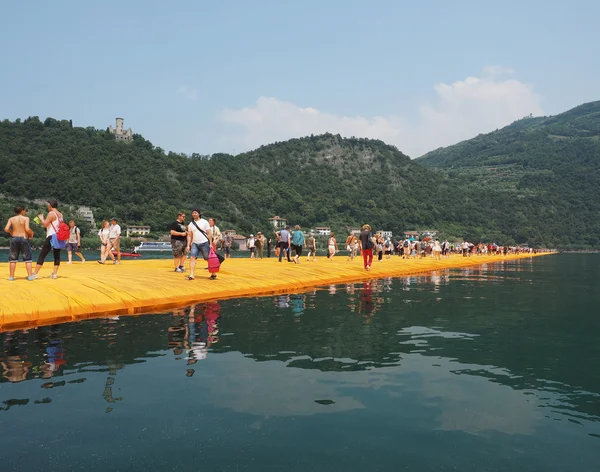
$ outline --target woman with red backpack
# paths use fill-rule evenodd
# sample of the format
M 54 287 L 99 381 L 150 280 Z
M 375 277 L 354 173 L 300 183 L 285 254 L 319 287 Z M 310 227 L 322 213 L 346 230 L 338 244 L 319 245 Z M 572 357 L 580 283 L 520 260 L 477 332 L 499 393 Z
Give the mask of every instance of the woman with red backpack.
M 32 277 L 37 278 L 39 272 L 47 256 L 51 250 L 53 251 L 54 265 L 53 271 L 50 277 L 52 279 L 56 279 L 60 261 L 61 249 L 64 248 L 69 237 L 69 227 L 64 223 L 62 213 L 58 211 L 58 202 L 55 200 L 48 200 L 48 214 L 45 218 L 41 212 L 37 217 L 41 225 L 46 229 L 46 238 L 43 245 Z

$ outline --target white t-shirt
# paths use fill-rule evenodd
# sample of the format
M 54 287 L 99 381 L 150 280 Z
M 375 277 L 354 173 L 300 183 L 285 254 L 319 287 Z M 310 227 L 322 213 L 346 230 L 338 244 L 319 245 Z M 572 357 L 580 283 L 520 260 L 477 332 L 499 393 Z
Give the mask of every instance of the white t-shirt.
M 112 224 L 109 226 L 110 234 L 109 239 L 114 239 L 118 237 L 121 233 L 121 229 L 120 225 L 117 224 L 113 225 Z
M 68 242 L 72 244 L 74 244 L 78 242 L 78 235 L 80 232 L 79 228 L 75 226 L 72 228 L 70 228 L 70 236 Z
M 198 219 L 200 220 L 195 221 L 196 225 L 195 226 L 194 221 L 193 221 L 188 224 L 188 231 L 191 231 L 193 236 L 192 241 L 193 243 L 200 244 L 204 243 L 208 241 L 207 237 L 196 227 L 197 226 L 207 234 L 211 230 L 208 221 L 202 218 Z
M 98 233 L 98 236 L 102 239 L 100 240 L 105 240 L 109 238 L 110 233 L 110 229 L 108 228 L 101 228 Z
M 248 241 L 248 248 L 254 248 L 255 246 L 255 238 L 249 238 Z

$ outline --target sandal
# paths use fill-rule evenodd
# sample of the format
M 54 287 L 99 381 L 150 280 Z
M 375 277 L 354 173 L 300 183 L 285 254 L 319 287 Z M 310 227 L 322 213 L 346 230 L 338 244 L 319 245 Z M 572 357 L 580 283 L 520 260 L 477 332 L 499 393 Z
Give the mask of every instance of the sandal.
M 189 276 L 185 278 L 187 279 L 185 280 L 194 280 L 195 278 L 196 277 Z

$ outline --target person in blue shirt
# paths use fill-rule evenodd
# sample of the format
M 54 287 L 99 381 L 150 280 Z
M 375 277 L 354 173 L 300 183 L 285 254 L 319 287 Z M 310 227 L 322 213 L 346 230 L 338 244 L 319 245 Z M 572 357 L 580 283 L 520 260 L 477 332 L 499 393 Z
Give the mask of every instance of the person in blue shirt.
M 295 250 L 294 263 L 300 263 L 300 257 L 302 254 L 303 247 L 305 240 L 303 232 L 300 230 L 300 226 L 296 225 L 292 236 L 291 245 L 294 250 Z

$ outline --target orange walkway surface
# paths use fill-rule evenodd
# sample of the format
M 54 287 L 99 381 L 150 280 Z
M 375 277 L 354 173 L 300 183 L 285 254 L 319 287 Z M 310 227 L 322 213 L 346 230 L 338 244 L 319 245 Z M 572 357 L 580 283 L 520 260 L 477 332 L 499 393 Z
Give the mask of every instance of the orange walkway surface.
M 26 280 L 24 264 L 18 263 L 15 281 L 8 281 L 8 263 L 0 263 L 0 331 L 103 316 L 147 313 L 209 300 L 299 291 L 312 287 L 384 277 L 409 275 L 451 268 L 457 268 L 507 260 L 536 257 L 529 255 L 452 257 L 436 260 L 430 258 L 405 260 L 397 256 L 374 263 L 371 272 L 364 271 L 361 256 L 350 262 L 345 255 L 338 255 L 331 261 L 324 257 L 309 263 L 304 256 L 298 265 L 284 261 L 280 264 L 274 257 L 261 260 L 241 259 L 230 259 L 223 263 L 217 280 L 209 280 L 205 262 L 199 260 L 195 281 L 185 281 L 186 274 L 174 273 L 172 260 L 164 259 L 124 261 L 119 265 L 109 264 L 102 266 L 93 261 L 61 265 L 58 279 L 50 279 L 52 260 L 43 267 L 37 280 L 30 282 Z

